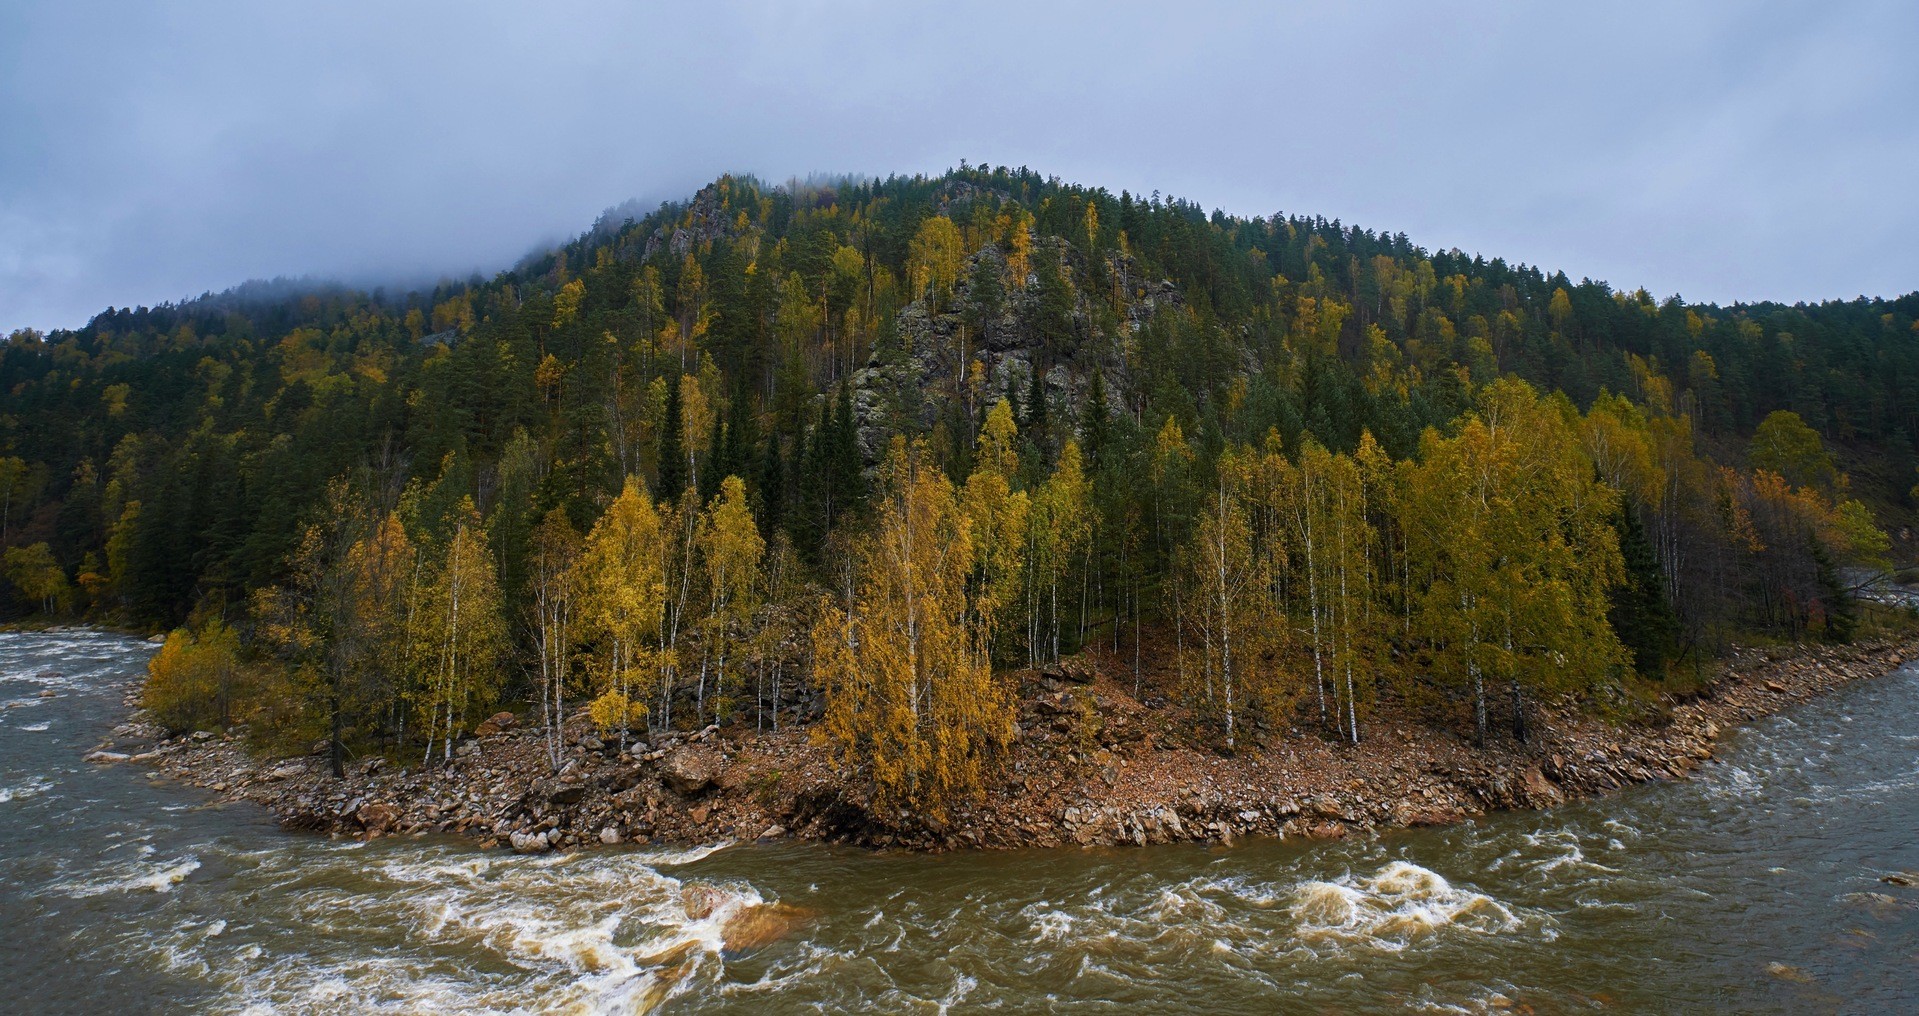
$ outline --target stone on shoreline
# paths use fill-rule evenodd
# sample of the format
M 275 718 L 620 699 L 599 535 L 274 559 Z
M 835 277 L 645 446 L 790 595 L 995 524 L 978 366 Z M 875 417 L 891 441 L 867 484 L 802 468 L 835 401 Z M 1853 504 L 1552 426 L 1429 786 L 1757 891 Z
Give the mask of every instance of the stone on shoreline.
M 1730 672 L 1702 693 L 1663 701 L 1667 723 L 1612 726 L 1545 704 L 1535 740 L 1471 749 L 1457 729 L 1412 729 L 1410 717 L 1385 717 L 1358 750 L 1283 728 L 1230 758 L 1189 737 L 1171 735 L 1107 675 L 1096 674 L 1092 688 L 1027 687 L 1022 701 L 1024 736 L 985 800 L 937 823 L 919 814 L 874 812 L 862 788 L 800 735 L 754 736 L 751 726 L 661 734 L 614 758 L 581 712 L 569 716 L 558 774 L 542 740 L 529 736 L 470 738 L 459 743 L 457 761 L 415 769 L 368 758 L 335 781 L 319 758 L 248 762 L 239 736 L 170 739 L 146 722 L 124 724 L 87 762 L 148 762 L 191 784 L 264 803 L 288 826 L 346 837 L 443 831 L 531 854 L 596 845 L 711 842 L 716 839 L 796 837 L 911 850 L 1232 841 L 1250 835 L 1341 837 L 1382 825 L 1444 825 L 1497 809 L 1548 807 L 1640 782 L 1682 777 L 1695 771 L 1723 730 L 1855 679 L 1888 672 L 1919 644 L 1908 638 L 1831 653 L 1820 667 L 1809 652 L 1780 661 L 1735 654 Z M 1142 736 L 1090 747 L 1049 735 L 1052 718 L 1078 732 L 1086 703 L 1107 724 L 1131 714 Z
M 661 776 L 666 785 L 677 793 L 689 797 L 698 795 L 713 788 L 717 783 L 720 762 L 709 754 L 689 748 L 680 748 L 670 752 L 660 762 Z
M 529 833 L 522 831 L 514 831 L 509 836 L 509 841 L 513 850 L 518 853 L 525 854 L 543 853 L 551 849 L 547 832 Z
M 390 804 L 382 802 L 376 802 L 361 806 L 355 813 L 355 817 L 367 832 L 374 835 L 380 835 L 390 830 L 396 823 L 400 816 L 399 809 Z

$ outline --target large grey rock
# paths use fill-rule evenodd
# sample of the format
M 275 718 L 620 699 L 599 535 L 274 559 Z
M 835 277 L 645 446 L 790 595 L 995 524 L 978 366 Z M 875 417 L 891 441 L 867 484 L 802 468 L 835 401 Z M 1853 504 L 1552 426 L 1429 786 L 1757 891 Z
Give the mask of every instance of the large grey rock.
M 711 754 L 688 748 L 681 748 L 668 753 L 660 762 L 660 770 L 662 779 L 668 787 L 684 796 L 694 796 L 708 791 L 716 785 L 721 765 L 719 760 Z

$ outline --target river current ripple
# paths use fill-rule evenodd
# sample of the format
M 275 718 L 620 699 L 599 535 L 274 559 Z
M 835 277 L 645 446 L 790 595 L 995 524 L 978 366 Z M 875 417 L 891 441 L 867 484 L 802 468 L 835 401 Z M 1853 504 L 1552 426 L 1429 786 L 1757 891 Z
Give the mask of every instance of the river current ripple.
M 28 1012 L 922 1012 L 1257 1013 L 1404 1010 L 1439 1012 L 1878 1012 L 1919 1010 L 1919 890 L 1881 880 L 1919 867 L 1919 670 L 1859 683 L 1735 735 L 1719 759 L 1692 781 L 1646 787 L 1544 813 L 1504 814 L 1446 829 L 1391 832 L 1337 843 L 1255 842 L 1221 850 L 1190 846 L 912 856 L 802 845 L 610 850 L 527 859 L 445 838 L 348 843 L 281 831 L 251 806 L 225 806 L 131 766 L 89 766 L 80 759 L 119 719 L 121 697 L 153 647 L 112 633 L 0 634 L 0 977 L 9 1010 Z M 728 948 L 727 925 L 747 913 L 777 913 L 785 934 L 750 948 Z

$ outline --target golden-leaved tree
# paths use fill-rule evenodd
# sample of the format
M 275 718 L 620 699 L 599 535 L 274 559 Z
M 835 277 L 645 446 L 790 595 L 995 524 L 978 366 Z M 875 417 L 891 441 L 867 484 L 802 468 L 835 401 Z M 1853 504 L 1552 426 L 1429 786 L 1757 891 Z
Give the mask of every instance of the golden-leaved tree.
M 360 648 L 352 668 L 355 676 L 351 693 L 361 709 L 379 716 L 382 732 L 391 729 L 402 741 L 405 735 L 409 685 L 416 669 L 407 665 L 412 649 L 410 638 L 420 600 L 419 555 L 396 513 L 389 513 L 373 524 L 370 532 L 350 546 L 345 561 L 346 619 Z
M 973 613 L 972 623 L 981 627 L 989 650 L 994 646 L 1001 622 L 1018 597 L 1025 548 L 1030 503 L 1026 492 L 1012 490 L 1012 481 L 1018 470 L 1017 430 L 1008 401 L 1001 399 L 989 412 L 978 439 L 974 470 L 968 478 L 960 499 L 970 526 L 976 551 L 969 598 Z
M 756 609 L 765 547 L 749 506 L 744 481 L 737 476 L 727 476 L 701 520 L 697 539 L 707 582 L 708 615 L 703 625 L 705 654 L 716 656 L 716 686 L 724 697 L 729 687 L 729 651 Z M 705 715 L 705 667 L 704 656 L 696 703 L 696 720 Z
M 623 750 L 632 724 L 648 717 L 648 698 L 660 674 L 655 651 L 666 597 L 661 520 L 638 477 L 628 477 L 622 491 L 590 531 L 575 567 L 576 622 L 581 638 L 595 649 L 592 670 L 599 694 L 590 707 L 592 716 L 604 733 L 618 732 Z
M 148 678 L 141 701 L 159 725 L 171 732 L 218 728 L 231 724 L 236 689 L 240 673 L 238 634 L 214 616 L 193 629 L 183 628 L 173 631 L 148 665 Z
M 64 570 L 59 564 L 44 541 L 25 547 L 10 547 L 5 550 L 3 559 L 6 578 L 15 588 L 23 600 L 37 604 L 43 614 L 51 615 L 68 608 L 71 601 L 71 588 Z
M 452 758 L 452 746 L 476 712 L 489 707 L 498 691 L 500 659 L 507 649 L 507 639 L 495 567 L 478 514 L 470 498 L 463 498 L 457 512 L 453 535 L 424 584 L 419 607 L 414 611 L 416 650 L 422 660 L 425 682 L 418 692 L 427 720 L 426 758 L 430 760 L 436 737 L 447 760 Z
M 985 763 L 1012 739 L 1013 715 L 1009 691 L 991 672 L 987 629 L 967 594 L 977 555 L 970 521 L 923 440 L 910 447 L 896 437 L 883 470 L 885 493 L 871 531 L 858 545 L 856 592 L 850 608 L 824 603 L 813 634 L 815 674 L 828 695 L 823 733 L 847 761 L 863 766 L 873 780 L 875 808 L 916 810 L 938 821 L 953 804 L 980 793 Z
M 1268 595 L 1266 560 L 1255 550 L 1253 527 L 1246 508 L 1246 460 L 1241 454 L 1230 452 L 1222 458 L 1213 488 L 1204 495 L 1194 532 L 1183 559 L 1186 612 L 1179 620 L 1182 626 L 1191 629 L 1191 642 L 1182 644 L 1183 674 L 1200 682 L 1199 701 L 1223 720 L 1225 747 L 1236 748 L 1238 720 L 1249 696 L 1265 692 L 1266 679 L 1271 675 L 1269 654 L 1279 619 Z
M 1058 659 L 1061 651 L 1059 601 L 1061 584 L 1069 582 L 1087 550 L 1093 533 L 1091 485 L 1084 473 L 1081 453 L 1076 441 L 1068 440 L 1062 449 L 1052 474 L 1039 490 L 1029 517 L 1029 545 L 1028 634 L 1032 663 Z
M 1523 693 L 1577 690 L 1603 683 L 1627 657 L 1607 620 L 1607 590 L 1624 575 L 1613 520 L 1618 494 L 1598 478 L 1575 430 L 1577 415 L 1563 398 L 1542 399 L 1524 382 L 1502 378 L 1481 393 L 1480 408 L 1451 438 L 1430 431 L 1423 437 L 1418 466 L 1409 472 L 1404 497 L 1410 556 L 1425 590 L 1416 609 L 1415 632 L 1431 652 L 1440 674 L 1471 689 L 1476 737 L 1483 745 L 1488 733 L 1487 682 L 1504 678 L 1512 691 L 1514 735 L 1525 737 Z
M 944 309 L 961 271 L 964 258 L 964 242 L 960 231 L 950 218 L 943 215 L 935 215 L 924 220 L 909 243 L 907 269 L 914 297 L 927 299 L 931 310 Z

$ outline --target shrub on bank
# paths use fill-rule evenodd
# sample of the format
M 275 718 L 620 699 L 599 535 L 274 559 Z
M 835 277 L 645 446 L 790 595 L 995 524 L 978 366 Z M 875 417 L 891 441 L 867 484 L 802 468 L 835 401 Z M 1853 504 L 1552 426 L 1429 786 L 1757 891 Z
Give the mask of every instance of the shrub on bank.
M 149 674 L 142 702 L 157 723 L 172 733 L 227 727 L 234 721 L 235 704 L 247 698 L 245 672 L 239 660 L 238 634 L 215 617 L 202 622 L 196 629 L 175 629 L 149 663 Z

